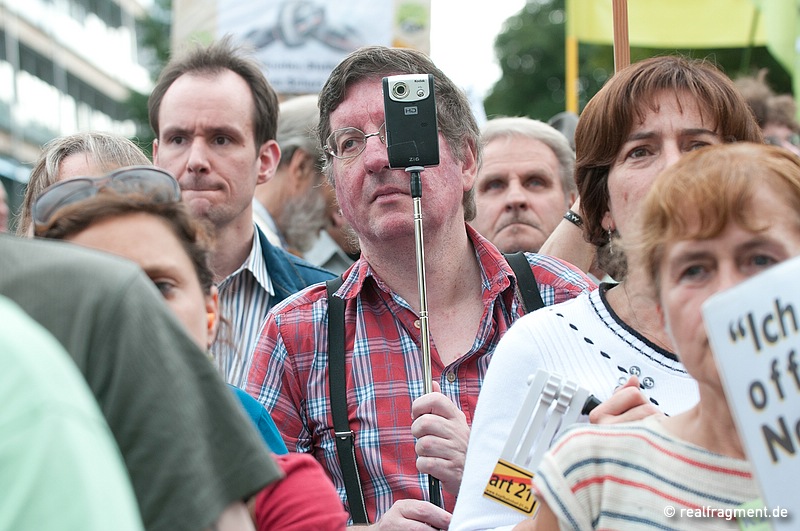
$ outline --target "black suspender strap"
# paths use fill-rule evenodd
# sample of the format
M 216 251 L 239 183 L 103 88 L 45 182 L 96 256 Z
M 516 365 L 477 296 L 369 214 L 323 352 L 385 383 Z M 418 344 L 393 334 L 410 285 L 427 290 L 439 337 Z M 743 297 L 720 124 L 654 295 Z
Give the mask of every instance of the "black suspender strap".
M 328 344 L 330 397 L 337 452 L 342 472 L 351 516 L 354 524 L 369 524 L 356 461 L 354 439 L 354 433 L 350 427 L 347 409 L 344 300 L 334 294 L 343 283 L 343 277 L 337 277 L 326 282 L 328 301 Z M 524 253 L 519 252 L 512 254 L 504 254 L 517 279 L 517 283 L 527 314 L 544 306 L 535 277 Z
M 350 427 L 347 408 L 346 389 L 345 336 L 344 300 L 334 294 L 344 282 L 342 276 L 326 281 L 328 301 L 328 342 L 330 399 L 333 419 L 336 446 L 341 468 L 351 516 L 354 524 L 369 524 L 356 461 L 354 439 L 354 433 Z
M 530 265 L 523 251 L 511 254 L 503 254 L 515 274 L 517 281 L 517 285 L 524 303 L 526 313 L 530 313 L 545 306 L 541 297 L 536 280 Z

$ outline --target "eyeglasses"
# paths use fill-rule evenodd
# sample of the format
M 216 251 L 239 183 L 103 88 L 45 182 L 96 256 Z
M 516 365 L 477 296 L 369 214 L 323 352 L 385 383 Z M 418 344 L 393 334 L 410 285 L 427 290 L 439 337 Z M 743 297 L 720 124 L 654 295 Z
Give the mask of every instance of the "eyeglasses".
M 44 190 L 33 203 L 32 214 L 34 225 L 37 229 L 48 225 L 56 213 L 64 207 L 95 196 L 102 190 L 107 189 L 126 194 L 142 194 L 156 202 L 177 202 L 181 199 L 180 188 L 175 178 L 169 173 L 159 168 L 148 166 L 130 166 L 119 169 L 99 178 L 81 177 L 57 183 Z
M 326 141 L 326 150 L 329 154 L 338 159 L 349 159 L 354 158 L 361 154 L 366 148 L 367 139 L 376 135 L 385 146 L 386 138 L 385 123 L 380 126 L 379 131 L 372 133 L 366 133 L 354 127 L 341 128 L 334 131 L 329 135 Z

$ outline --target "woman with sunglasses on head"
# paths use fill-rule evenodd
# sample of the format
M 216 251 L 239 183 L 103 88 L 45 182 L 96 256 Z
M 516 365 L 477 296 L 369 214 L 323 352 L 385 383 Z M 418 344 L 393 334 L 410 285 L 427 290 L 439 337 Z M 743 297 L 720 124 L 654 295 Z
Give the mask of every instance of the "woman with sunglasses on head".
M 749 143 L 716 146 L 688 155 L 660 175 L 643 202 L 641 223 L 630 242 L 652 287 L 650 295 L 680 359 L 699 385 L 699 402 L 689 410 L 671 417 L 653 416 L 637 422 L 607 426 L 576 427 L 563 434 L 545 456 L 534 479 L 534 489 L 541 504 L 538 515 L 518 525 L 515 530 L 590 529 L 736 529 L 748 527 L 734 518 L 680 518 L 686 510 L 708 507 L 724 513 L 759 498 L 759 492 L 721 382 L 717 366 L 727 362 L 723 352 L 714 361 L 700 308 L 708 298 L 800 253 L 800 158 L 781 148 Z
M 129 193 L 139 191 L 148 195 L 143 205 L 129 207 L 132 213 L 138 209 L 157 208 L 157 204 L 181 201 L 179 184 L 171 174 L 152 165 L 128 166 L 101 176 L 91 177 L 75 175 L 74 171 L 87 170 L 93 175 L 99 172 L 97 164 L 89 161 L 88 154 L 73 149 L 91 147 L 98 151 L 99 145 L 117 155 L 121 152 L 135 158 L 135 152 L 116 148 L 127 147 L 123 140 L 113 136 L 85 134 L 54 141 L 37 164 L 38 171 L 32 175 L 29 189 L 41 189 L 41 183 L 54 177 L 59 177 L 55 183 L 38 196 L 25 203 L 22 217 L 28 225 L 27 234 L 43 236 L 35 231 L 49 225 L 54 214 L 64 207 L 95 195 L 101 188 Z M 154 281 L 164 297 L 198 343 L 205 349 L 209 345 L 197 339 L 208 333 L 213 341 L 220 323 L 217 291 L 209 266 L 197 264 L 197 260 L 205 264 L 211 245 L 208 228 L 197 222 L 193 238 L 198 244 L 195 268 L 200 279 L 205 296 L 206 316 L 208 320 L 208 332 L 202 332 L 206 321 L 189 318 L 194 313 L 190 308 L 199 301 L 184 298 L 168 285 Z M 260 403 L 241 389 L 229 386 L 259 430 L 262 437 L 273 452 L 283 455 L 288 451 L 272 418 Z M 81 223 L 84 228 L 93 221 L 92 217 L 82 216 Z M 116 245 L 121 249 L 127 247 L 127 240 L 120 240 Z M 102 249 L 116 254 L 126 254 L 112 249 Z M 55 165 L 55 173 L 45 169 Z M 53 234 L 44 237 L 64 239 Z M 115 166 L 114 161 L 105 161 L 107 165 Z M 97 213 L 98 218 L 106 217 L 104 213 Z M 73 227 L 71 233 L 81 229 Z M 120 155 L 116 160 L 124 160 Z
M 98 131 L 88 131 L 54 138 L 42 147 L 42 151 L 31 172 L 22 204 L 17 232 L 18 236 L 28 236 L 32 234 L 32 222 L 30 213 L 34 200 L 47 188 L 58 182 L 81 176 L 100 176 L 116 168 L 137 165 L 149 165 L 150 161 L 142 150 L 130 140 L 122 136 Z
M 36 235 L 54 239 L 66 239 L 81 244 L 83 239 L 90 243 L 85 245 L 130 259 L 139 264 L 153 281 L 168 304 L 200 346 L 207 349 L 216 336 L 220 322 L 217 291 L 208 262 L 211 237 L 204 224 L 189 219 L 180 202 L 181 198 L 179 185 L 171 174 L 152 165 L 121 168 L 101 177 L 74 177 L 51 186 L 33 202 L 30 217 Z M 237 387 L 228 386 L 237 396 L 272 451 L 283 455 L 287 450 L 268 412 L 254 399 Z M 163 232 L 154 228 L 153 220 L 159 217 L 172 221 L 174 234 L 182 243 L 196 275 L 186 265 L 181 253 L 166 261 L 161 254 L 163 241 L 145 237 Z M 81 203 L 102 191 L 117 191 L 127 197 L 126 204 Z M 170 281 L 158 280 L 164 263 L 172 264 Z M 65 207 L 80 203 L 76 214 L 70 216 Z M 138 202 L 133 200 L 136 193 L 143 194 Z M 195 275 L 201 289 L 195 289 Z
M 484 381 L 473 421 L 461 489 L 451 525 L 451 531 L 487 529 L 519 522 L 524 515 L 482 496 L 528 390 L 527 378 L 541 368 L 589 390 L 602 404 L 580 420 L 595 423 L 615 423 L 639 419 L 654 414 L 675 415 L 693 406 L 698 399 L 697 385 L 674 354 L 672 343 L 661 327 L 656 307 L 649 295 L 650 283 L 644 270 L 628 261 L 621 245 L 636 226 L 638 207 L 658 173 L 690 152 L 712 145 L 737 141 L 761 141 L 761 133 L 745 101 L 730 80 L 716 68 L 704 62 L 669 56 L 646 59 L 619 72 L 593 97 L 584 110 L 576 128 L 576 179 L 582 214 L 564 222 L 596 248 L 599 267 L 620 282 L 603 284 L 596 290 L 568 302 L 539 310 L 519 319 L 500 340 Z
M 46 190 L 33 204 L 32 215 L 37 236 L 64 240 L 124 257 L 139 264 L 161 293 L 167 304 L 186 327 L 191 337 L 204 348 L 208 348 L 217 333 L 219 315 L 216 289 L 209 263 L 210 236 L 204 225 L 192 217 L 180 199 L 178 184 L 169 173 L 154 167 L 131 167 L 120 169 L 100 178 L 79 178 L 60 183 Z M 338 529 L 344 526 L 346 515 L 332 486 L 317 463 L 308 456 L 293 454 L 275 456 L 288 478 L 260 492 L 255 499 L 254 518 L 259 529 L 302 529 L 309 525 L 319 529 Z M 271 419 L 261 405 L 242 391 L 229 386 L 235 391 L 273 452 L 285 454 L 286 449 Z M 310 485 L 315 485 L 315 511 L 294 496 Z

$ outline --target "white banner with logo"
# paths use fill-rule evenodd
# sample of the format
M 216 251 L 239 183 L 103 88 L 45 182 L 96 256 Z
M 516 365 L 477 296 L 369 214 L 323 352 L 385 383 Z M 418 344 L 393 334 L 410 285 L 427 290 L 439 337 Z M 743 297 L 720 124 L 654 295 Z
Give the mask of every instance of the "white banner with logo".
M 349 53 L 363 45 L 392 45 L 394 5 L 392 0 L 348 0 L 344 2 L 332 2 L 321 0 L 262 0 L 258 2 L 243 2 L 239 0 L 217 0 L 217 37 L 232 33 L 239 41 L 245 41 L 255 48 L 257 57 L 265 66 L 267 78 L 279 93 L 313 93 L 319 91 L 333 68 Z

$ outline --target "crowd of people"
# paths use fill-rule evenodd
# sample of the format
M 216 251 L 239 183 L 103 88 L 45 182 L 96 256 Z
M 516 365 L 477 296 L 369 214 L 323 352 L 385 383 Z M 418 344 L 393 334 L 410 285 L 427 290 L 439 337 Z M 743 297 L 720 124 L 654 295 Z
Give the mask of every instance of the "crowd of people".
M 175 56 L 161 72 L 147 104 L 154 135 L 152 162 L 131 140 L 98 131 L 76 133 L 47 142 L 34 166 L 13 235 L 0 235 L 0 353 L 5 361 L 0 412 L 0 481 L 13 496 L 0 496 L 0 521 L 10 529 L 337 530 L 353 524 L 388 530 L 737 528 L 735 522 L 668 519 L 664 505 L 736 507 L 759 495 L 705 335 L 699 308 L 708 297 L 800 253 L 800 165 L 796 121 L 779 119 L 774 94 L 762 119 L 752 96 L 708 62 L 669 55 L 642 61 L 620 71 L 593 97 L 577 120 L 565 115 L 546 123 L 523 117 L 494 117 L 480 129 L 465 95 L 424 53 L 372 45 L 356 50 L 335 67 L 319 94 L 280 101 L 256 61 L 226 38 Z M 483 495 L 537 368 L 571 378 L 601 403 L 557 439 L 535 471 L 533 489 L 540 506 L 533 518 Z M 418 242 L 408 173 L 388 163 L 382 77 L 418 73 L 433 74 L 441 161 L 421 173 L 421 195 L 428 305 L 423 313 L 416 267 Z M 428 393 L 422 347 L 429 314 L 432 391 Z

